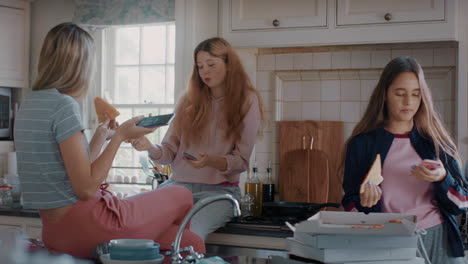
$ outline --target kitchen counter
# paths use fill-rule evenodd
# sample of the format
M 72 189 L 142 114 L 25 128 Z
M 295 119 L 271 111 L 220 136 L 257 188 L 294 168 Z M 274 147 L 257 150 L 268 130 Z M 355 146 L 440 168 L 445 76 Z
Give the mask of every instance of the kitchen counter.
M 28 210 L 20 208 L 0 208 L 0 216 L 12 216 L 23 217 L 36 218 L 40 218 L 39 213 L 37 210 Z

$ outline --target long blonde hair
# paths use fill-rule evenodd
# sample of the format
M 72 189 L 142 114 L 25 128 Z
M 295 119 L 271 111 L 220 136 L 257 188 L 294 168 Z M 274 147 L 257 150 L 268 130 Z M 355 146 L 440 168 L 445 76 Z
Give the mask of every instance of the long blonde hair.
M 41 51 L 38 66 L 38 76 L 31 90 L 39 90 L 55 88 L 61 93 L 72 95 L 78 97 L 86 93 L 89 88 L 94 68 L 94 48 L 93 39 L 88 32 L 73 23 L 62 23 L 51 29 L 46 36 Z
M 418 78 L 422 100 L 419 108 L 414 117 L 414 123 L 420 135 L 432 141 L 434 145 L 436 157 L 440 158 L 441 150 L 454 158 L 461 164 L 461 158 L 454 142 L 449 133 L 444 126 L 437 111 L 435 111 L 431 92 L 425 79 L 423 71 L 419 63 L 414 59 L 410 57 L 398 57 L 390 61 L 384 69 L 380 77 L 379 81 L 372 94 L 368 105 L 362 119 L 355 127 L 350 137 L 346 142 L 345 147 L 345 153 L 350 140 L 356 136 L 373 130 L 380 126 L 383 126 L 388 120 L 388 116 L 386 104 L 386 98 L 389 87 L 398 76 L 404 72 L 414 72 Z
M 194 64 L 192 73 L 188 88 L 182 96 L 177 108 L 174 124 L 176 130 L 184 140 L 187 145 L 200 142 L 209 122 L 213 118 L 210 114 L 211 110 L 211 90 L 203 82 L 200 76 L 196 62 L 197 54 L 201 51 L 207 52 L 211 55 L 220 58 L 226 63 L 225 98 L 221 114 L 224 116 L 224 124 L 222 124 L 225 132 L 225 139 L 235 143 L 241 138 L 241 133 L 244 127 L 243 120 L 249 109 L 252 102 L 247 100 L 250 92 L 257 96 L 262 125 L 264 120 L 263 106 L 260 94 L 251 83 L 244 69 L 238 56 L 228 42 L 221 38 L 211 38 L 200 43 L 195 49 L 193 55 Z M 262 134 L 262 127 L 259 128 L 258 134 Z

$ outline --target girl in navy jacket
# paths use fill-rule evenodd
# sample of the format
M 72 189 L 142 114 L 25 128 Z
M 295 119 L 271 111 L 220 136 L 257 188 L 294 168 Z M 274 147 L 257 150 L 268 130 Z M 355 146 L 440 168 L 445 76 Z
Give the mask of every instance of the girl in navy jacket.
M 386 66 L 375 89 L 362 119 L 356 126 L 346 145 L 343 188 L 345 193 L 342 203 L 346 211 L 403 213 L 416 215 L 418 220 L 416 229 L 428 231 L 423 237 L 424 246 L 432 263 L 465 263 L 463 244 L 455 215 L 463 214 L 468 206 L 468 195 L 467 184 L 459 166 L 461 160 L 457 148 L 434 108 L 431 93 L 425 80 L 422 68 L 412 57 L 397 57 Z M 383 181 L 379 186 L 369 182 L 361 193 L 359 188 L 378 153 L 381 155 Z M 432 162 L 433 167 L 428 166 L 428 162 Z

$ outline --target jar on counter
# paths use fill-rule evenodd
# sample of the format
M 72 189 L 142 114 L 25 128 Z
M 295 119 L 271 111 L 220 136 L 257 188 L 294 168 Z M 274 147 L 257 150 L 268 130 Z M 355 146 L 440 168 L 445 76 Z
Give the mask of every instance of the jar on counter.
M 0 207 L 4 207 L 11 208 L 12 204 L 13 204 L 12 191 L 12 186 L 3 184 L 5 185 L 0 185 Z

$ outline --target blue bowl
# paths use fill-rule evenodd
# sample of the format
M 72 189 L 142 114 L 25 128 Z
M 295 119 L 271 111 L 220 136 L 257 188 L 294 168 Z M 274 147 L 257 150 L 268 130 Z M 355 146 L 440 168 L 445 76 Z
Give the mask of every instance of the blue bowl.
M 115 260 L 151 260 L 155 259 L 159 257 L 160 245 L 152 241 L 149 244 L 147 241 L 134 239 L 125 239 L 125 242 L 123 239 L 119 241 L 113 239 L 109 245 L 109 253 L 110 259 Z

